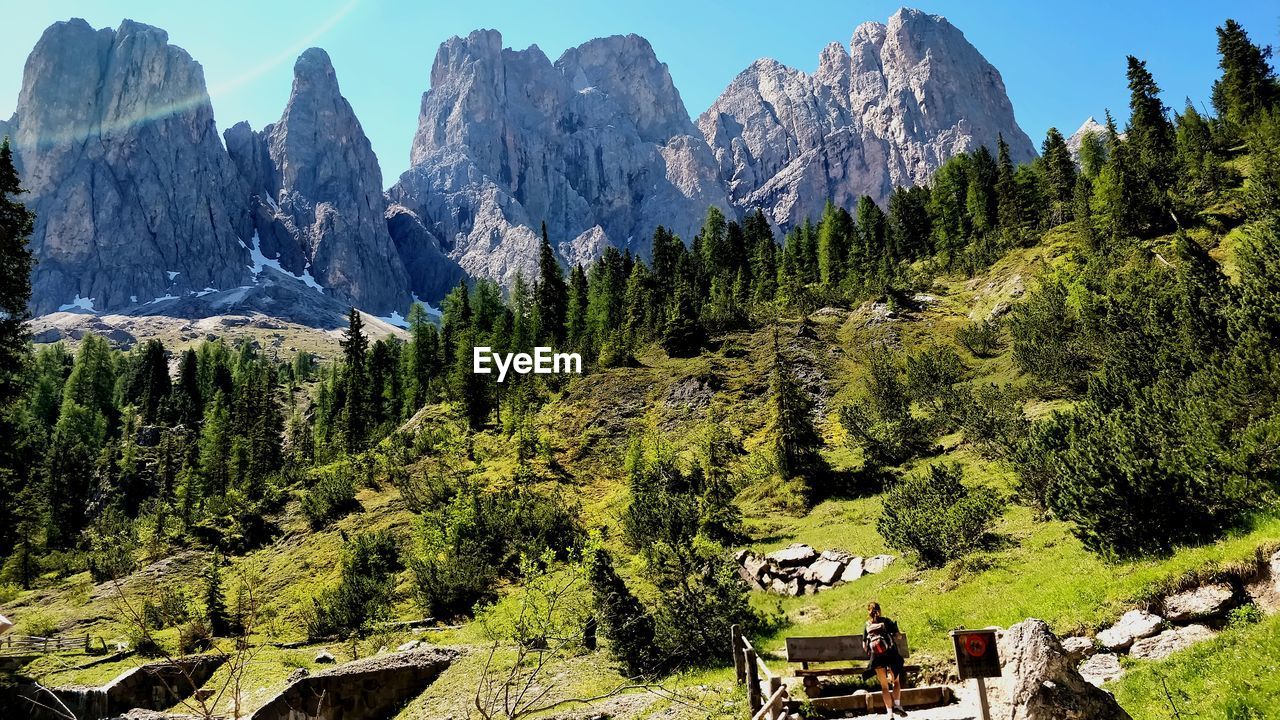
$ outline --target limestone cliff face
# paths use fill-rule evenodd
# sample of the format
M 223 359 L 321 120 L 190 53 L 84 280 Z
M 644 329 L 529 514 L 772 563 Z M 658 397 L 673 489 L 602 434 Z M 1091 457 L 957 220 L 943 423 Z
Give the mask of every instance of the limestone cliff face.
M 477 31 L 464 38 L 454 37 L 440 46 L 431 73 L 431 89 L 423 96 L 418 129 L 411 151 L 412 167 L 389 192 L 393 200 L 413 212 L 469 274 L 510 282 L 518 271 L 530 277 L 536 274 L 537 247 L 542 223 L 566 263 L 589 262 L 609 244 L 647 254 L 653 230 L 661 223 L 690 239 L 708 205 L 730 208 L 714 157 L 691 121 L 667 70 L 644 39 L 633 35 L 597 39 L 568 51 L 554 64 L 535 46 L 522 51 L 504 48 L 498 31 Z
M 243 122 L 225 132 L 226 147 L 253 194 L 254 222 L 262 253 L 296 275 L 310 274 L 325 292 L 375 314 L 405 313 L 410 302 L 408 274 L 387 229 L 380 165 L 350 105 L 342 95 L 330 59 L 322 49 L 306 50 L 295 62 L 293 89 L 280 120 L 255 133 Z
M 855 30 L 848 50 L 835 43 L 822 50 L 818 69 L 812 76 L 768 59 L 759 60 L 742 72 L 697 122 L 715 154 L 734 204 L 744 210 L 762 209 L 783 229 L 818 217 L 827 198 L 850 208 L 862 194 L 883 203 L 895 186 L 922 184 L 947 157 L 985 145 L 994 149 L 999 135 L 1006 139 L 1015 163 L 1035 158 L 1034 145 L 1017 124 L 999 72 L 945 18 L 903 8 L 884 23 L 865 23 Z
M 79 19 L 53 24 L 40 39 L 26 63 L 16 114 L 3 132 L 12 135 L 28 203 L 38 214 L 31 245 L 39 262 L 33 276 L 33 309 L 40 314 L 68 304 L 106 310 L 211 287 L 226 288 L 243 284 L 249 276 L 249 252 L 240 241 L 251 234 L 245 188 L 219 141 L 201 67 L 184 50 L 169 44 L 165 31 L 127 20 L 116 29 L 95 30 Z

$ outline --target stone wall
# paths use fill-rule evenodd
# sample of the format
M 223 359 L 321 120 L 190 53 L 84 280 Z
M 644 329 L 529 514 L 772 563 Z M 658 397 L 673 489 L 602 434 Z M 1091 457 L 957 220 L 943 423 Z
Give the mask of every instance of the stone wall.
M 300 678 L 250 716 L 251 720 L 368 720 L 390 716 L 393 711 L 421 693 L 448 667 L 456 656 L 454 651 L 435 649 L 422 649 L 384 655 L 356 661 Z
M 190 696 L 211 677 L 215 670 L 224 662 L 224 658 L 212 656 L 191 656 L 168 662 L 153 663 L 128 670 L 107 684 L 99 687 L 56 687 L 50 689 L 78 720 L 97 720 L 122 714 L 134 708 L 151 709 L 165 709 Z M 32 720 L 65 720 L 65 715 L 44 707 L 55 705 L 47 693 L 28 683 L 0 690 L 0 708 L 16 708 L 22 717 Z

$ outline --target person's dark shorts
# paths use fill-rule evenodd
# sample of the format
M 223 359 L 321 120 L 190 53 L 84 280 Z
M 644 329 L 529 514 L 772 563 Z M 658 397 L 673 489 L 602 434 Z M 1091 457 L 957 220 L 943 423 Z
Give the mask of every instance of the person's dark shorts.
M 875 675 L 877 668 L 884 668 L 890 671 L 898 678 L 902 677 L 904 670 L 905 662 L 896 648 L 874 656 L 863 675 L 864 678 L 869 678 Z

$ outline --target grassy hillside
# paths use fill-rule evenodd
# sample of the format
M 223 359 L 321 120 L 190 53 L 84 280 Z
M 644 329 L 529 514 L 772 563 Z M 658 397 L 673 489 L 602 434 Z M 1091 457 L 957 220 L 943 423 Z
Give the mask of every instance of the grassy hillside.
M 535 421 L 544 451 L 532 461 L 535 484 L 558 488 L 581 504 L 583 521 L 609 548 L 624 550 L 617 531 L 628 497 L 622 458 L 631 439 L 645 433 L 663 438 L 678 454 L 695 455 L 714 427 L 725 428 L 741 447 L 732 464 L 750 548 L 766 552 L 797 541 L 867 556 L 891 551 L 876 529 L 883 496 L 871 490 L 830 497 L 806 509 L 797 489 L 764 470 L 769 440 L 768 384 L 774 328 L 719 334 L 697 358 L 670 358 L 656 346 L 641 350 L 634 366 L 606 369 L 572 380 L 541 409 Z M 1061 634 L 1092 633 L 1131 607 L 1193 577 L 1251 560 L 1261 547 L 1280 539 L 1280 516 L 1260 515 L 1219 543 L 1183 548 L 1158 558 L 1113 563 L 1085 549 L 1064 521 L 1042 519 L 1016 502 L 1003 511 L 984 550 L 942 568 L 920 570 L 904 557 L 886 571 L 814 596 L 785 599 L 756 592 L 750 602 L 787 623 L 755 640 L 777 665 L 784 636 L 858 633 L 867 601 L 878 600 L 911 636 L 913 650 L 934 677 L 946 676 L 950 661 L 947 631 L 955 627 L 1007 626 L 1028 617 L 1044 618 Z M 315 531 L 299 508 L 303 489 L 294 489 L 273 521 L 279 530 L 270 545 L 233 559 L 232 582 L 251 588 L 259 604 L 258 648 L 245 674 L 242 708 L 252 708 L 278 690 L 296 668 L 313 668 L 316 649 L 326 647 L 342 661 L 415 639 L 468 649 L 460 661 L 400 715 L 404 718 L 439 717 L 470 705 L 485 668 L 493 621 L 520 601 L 520 593 L 505 585 L 498 604 L 463 626 L 429 630 L 382 630 L 354 640 L 279 648 L 302 641 L 313 595 L 337 583 L 345 538 L 384 529 L 411 548 L 419 521 L 387 474 L 396 455 L 373 453 L 375 469 L 358 491 L 358 509 Z M 1015 250 L 974 277 L 944 276 L 901 308 L 870 302 L 851 310 L 820 308 L 803 324 L 796 318 L 780 321 L 776 332 L 817 405 L 826 459 L 838 474 L 861 466 L 860 451 L 849 448 L 836 411 L 864 392 L 868 354 L 875 343 L 910 350 L 938 344 L 957 349 L 970 381 L 1018 386 L 1026 390 L 1025 412 L 1033 418 L 1069 404 L 1017 372 L 1007 347 L 987 359 L 975 357 L 955 342 L 955 330 L 1018 301 L 1048 268 L 1072 268 L 1080 239 L 1069 225 L 1053 230 L 1035 247 Z M 196 603 L 203 554 L 188 551 L 131 575 L 120 586 L 92 583 L 86 572 L 48 581 L 34 591 L 9 590 L 0 611 L 20 618 L 20 630 L 40 627 L 124 639 L 137 636 L 120 597 L 137 606 L 166 592 Z M 1187 708 L 1219 708 L 1217 684 L 1203 682 L 1201 670 L 1258 642 L 1276 645 L 1275 619 L 1227 633 L 1212 644 L 1159 664 L 1137 667 L 1116 689 L 1137 717 L 1161 717 L 1162 679 L 1189 697 Z M 672 676 L 660 689 L 609 698 L 597 707 L 631 718 L 672 711 L 676 716 L 741 715 L 744 701 L 726 668 Z M 508 485 L 519 463 L 511 437 L 493 429 L 472 435 L 465 449 L 453 446 L 410 460 L 406 470 L 427 472 L 447 453 L 493 490 Z M 552 698 L 595 697 L 627 681 L 603 654 L 578 651 L 556 655 L 547 669 Z M 941 461 L 962 466 L 967 485 L 1008 496 L 1014 493 L 1011 467 L 985 458 L 959 433 L 940 438 L 940 453 L 909 463 L 902 471 L 911 476 Z M 49 684 L 98 684 L 140 661 L 130 657 L 83 668 L 58 658 L 42 658 L 25 670 Z M 391 620 L 414 620 L 422 616 L 407 569 L 398 575 Z M 408 427 L 455 427 L 451 407 L 439 404 L 421 412 Z M 1277 689 L 1246 679 L 1242 703 L 1260 703 Z M 1242 668 L 1263 672 L 1274 657 L 1252 654 Z M 176 643 L 176 628 L 155 633 L 161 643 Z M 637 577 L 638 559 L 622 566 L 623 575 Z

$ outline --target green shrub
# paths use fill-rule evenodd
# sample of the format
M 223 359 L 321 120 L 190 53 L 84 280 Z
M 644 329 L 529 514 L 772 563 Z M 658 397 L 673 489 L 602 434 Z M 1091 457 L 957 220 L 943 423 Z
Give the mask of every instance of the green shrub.
M 1263 619 L 1263 614 L 1259 607 L 1252 603 L 1247 603 L 1231 610 L 1227 616 L 1227 622 L 1228 626 L 1233 628 L 1256 624 Z
M 968 391 L 968 402 L 963 414 L 963 429 L 966 440 L 976 444 L 983 455 L 989 458 L 1007 458 L 1011 456 L 1017 443 L 1026 435 L 1028 422 L 1023 411 L 1021 395 L 1011 387 L 988 384 L 979 386 Z
M 354 475 L 345 465 L 336 471 L 322 473 L 316 484 L 306 491 L 301 503 L 301 508 L 313 529 L 321 529 L 333 521 L 360 508 L 355 498 L 356 490 Z
M 556 493 L 543 493 L 522 487 L 496 492 L 470 486 L 460 490 L 446 506 L 423 516 L 419 537 L 419 548 L 411 562 L 419 602 L 427 612 L 437 617 L 454 617 L 470 613 L 478 602 L 493 599 L 493 588 L 499 577 L 517 575 L 521 557 L 537 558 L 548 555 L 562 560 L 575 553 L 585 537 L 578 521 L 578 510 Z
M 990 358 L 997 354 L 1003 347 L 1002 333 L 999 320 L 991 318 L 984 320 L 970 322 L 956 330 L 955 337 L 958 342 L 977 358 Z
M 313 598 L 306 620 L 308 636 L 314 638 L 351 634 L 386 616 L 390 609 L 396 571 L 401 569 L 399 553 L 392 535 L 387 530 L 354 536 L 347 544 L 342 558 L 341 579 L 338 586 L 321 592 Z
M 882 514 L 877 523 L 877 530 L 889 546 L 905 552 L 913 552 L 924 566 L 940 566 L 961 557 L 979 547 L 986 537 L 991 525 L 1003 509 L 1004 501 L 985 489 L 971 491 L 963 485 L 961 468 L 940 464 L 929 467 L 928 474 L 902 479 L 885 495 Z
M 911 414 L 911 397 L 894 357 L 887 351 L 880 350 L 871 355 L 870 376 L 867 383 L 867 397 L 839 410 L 839 420 L 849 436 L 851 445 L 862 449 L 868 464 L 883 466 L 899 465 L 921 454 L 933 444 L 927 426 Z

